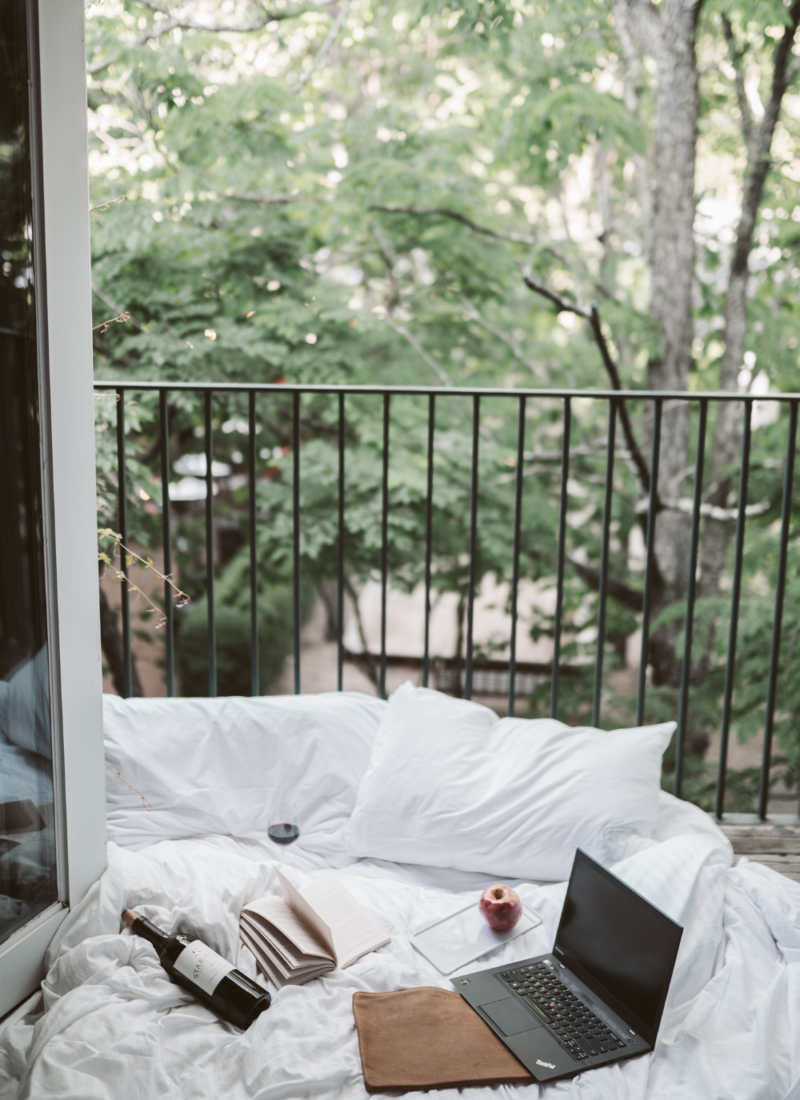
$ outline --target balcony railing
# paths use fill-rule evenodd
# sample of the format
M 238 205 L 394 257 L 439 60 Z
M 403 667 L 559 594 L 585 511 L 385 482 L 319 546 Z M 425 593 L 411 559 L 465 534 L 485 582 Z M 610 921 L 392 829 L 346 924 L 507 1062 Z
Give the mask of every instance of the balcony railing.
M 663 504 L 659 496 L 659 466 L 663 464 L 661 438 L 665 410 L 685 409 L 686 423 L 695 427 L 693 496 L 687 512 L 689 555 L 678 652 L 680 660 L 674 789 L 679 796 L 683 789 L 696 610 L 704 518 L 710 511 L 702 499 L 710 416 L 732 402 L 741 407 L 740 463 L 728 479 L 738 483 L 737 507 L 726 511 L 734 526 L 732 568 L 720 591 L 729 592 L 729 620 L 715 800 L 716 815 L 721 818 L 725 809 L 727 764 L 733 708 L 754 412 L 767 404 L 778 412 L 771 432 L 786 430 L 782 459 L 760 464 L 781 484 L 776 573 L 769 578 L 774 609 L 763 715 L 763 747 L 757 804 L 762 821 L 768 808 L 792 502 L 799 394 L 770 394 L 545 390 L 433 389 L 418 387 L 97 382 L 96 390 L 116 395 L 116 438 L 117 526 L 127 544 L 131 499 L 126 451 L 129 440 L 125 408 L 132 395 L 159 401 L 153 423 L 158 445 L 149 448 L 164 491 L 160 517 L 165 574 L 173 573 L 173 536 L 170 498 L 171 400 L 201 400 L 203 417 L 194 434 L 202 436 L 205 480 L 204 521 L 208 631 L 208 695 L 217 692 L 217 643 L 215 619 L 214 456 L 215 450 L 214 401 L 237 402 L 249 441 L 246 466 L 249 579 L 251 693 L 259 694 L 258 527 L 257 488 L 262 471 L 256 445 L 263 407 L 277 401 L 291 404 L 286 424 L 291 465 L 291 564 L 293 615 L 294 693 L 302 689 L 301 625 L 303 453 L 310 436 L 304 420 L 304 400 L 327 403 L 327 441 L 338 463 L 335 497 L 329 505 L 336 524 L 337 684 L 342 691 L 345 650 L 344 629 L 348 438 L 348 401 L 372 398 L 380 415 L 379 562 L 381 609 L 378 690 L 385 698 L 387 663 L 387 594 L 390 583 L 390 475 L 393 411 L 399 402 L 415 398 L 426 418 L 425 442 L 419 458 L 425 462 L 424 541 L 417 551 L 424 590 L 422 684 L 428 686 L 433 657 L 430 646 L 437 432 L 443 409 L 459 402 L 472 450 L 463 456 L 465 478 L 468 467 L 469 502 L 465 514 L 466 609 L 463 660 L 463 695 L 471 699 L 476 665 L 475 620 L 478 551 L 482 409 L 496 406 L 506 427 L 516 425 L 514 451 L 507 461 L 513 492 L 513 524 L 511 533 L 508 659 L 508 713 L 513 716 L 516 706 L 521 540 L 525 476 L 533 476 L 525 447 L 530 415 L 544 408 L 550 409 L 549 438 L 559 428 L 561 456 L 550 454 L 558 498 L 558 521 L 554 534 L 555 589 L 549 710 L 553 718 L 559 714 L 564 629 L 570 478 L 578 478 L 571 441 L 577 409 L 605 409 L 606 426 L 600 514 L 591 723 L 601 724 L 609 597 L 615 597 L 608 570 L 612 545 L 612 501 L 620 474 L 618 456 L 626 454 L 625 477 L 638 461 L 648 489 L 638 513 L 645 539 L 636 720 L 644 722 L 654 586 L 657 523 Z M 166 694 L 175 692 L 175 619 L 169 589 L 164 588 Z M 126 695 L 131 693 L 131 619 L 129 590 L 124 582 L 120 588 Z M 644 463 L 633 442 L 631 410 L 648 413 L 649 461 Z M 617 442 L 618 428 L 629 449 L 622 452 Z

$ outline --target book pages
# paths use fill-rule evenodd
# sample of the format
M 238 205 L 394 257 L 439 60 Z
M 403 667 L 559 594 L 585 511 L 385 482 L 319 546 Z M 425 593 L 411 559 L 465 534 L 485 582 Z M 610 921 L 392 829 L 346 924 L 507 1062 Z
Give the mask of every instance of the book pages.
M 293 944 L 273 925 L 252 919 L 246 914 L 242 914 L 241 925 L 248 929 L 252 936 L 259 937 L 265 941 L 267 947 L 278 963 L 288 973 L 293 970 L 306 969 L 318 969 L 322 962 L 328 963 L 317 956 L 307 955 L 297 950 Z M 330 965 L 334 966 L 331 960 Z
M 291 980 L 276 966 L 263 942 L 251 936 L 246 926 L 240 924 L 240 940 L 248 947 L 255 957 L 260 968 L 272 982 L 280 988 Z
M 388 944 L 392 940 L 385 930 L 334 877 L 330 877 L 309 887 L 305 893 L 305 900 L 315 910 L 331 929 L 338 965 L 342 968 L 346 968 L 366 954 Z
M 273 954 L 271 944 L 263 938 L 263 935 L 251 934 L 251 927 L 243 922 L 240 926 L 240 937 L 256 958 L 258 965 L 268 978 L 279 988 L 288 985 L 304 984 L 334 968 L 332 962 L 315 964 L 293 970 L 288 968 Z
M 391 942 L 388 934 L 334 877 L 309 887 L 302 895 L 277 867 L 275 868 L 285 897 L 267 896 L 244 905 L 240 915 L 240 937 L 253 954 L 264 973 L 278 986 L 304 983 L 338 966 L 347 967 L 365 954 Z
M 328 959 L 335 962 L 331 951 L 327 949 L 321 937 L 316 938 L 308 927 L 285 902 L 276 897 L 270 896 L 250 903 L 244 907 L 243 912 L 256 916 L 273 925 L 304 955 Z
M 331 927 L 319 913 L 282 873 L 279 868 L 275 868 L 276 872 L 284 893 L 284 902 L 298 919 L 302 923 L 309 928 L 337 964 L 340 965 L 337 958 Z

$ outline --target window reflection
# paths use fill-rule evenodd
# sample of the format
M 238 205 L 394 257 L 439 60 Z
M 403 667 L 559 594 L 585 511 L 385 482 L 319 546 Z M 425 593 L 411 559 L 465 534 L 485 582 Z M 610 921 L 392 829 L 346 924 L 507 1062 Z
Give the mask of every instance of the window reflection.
M 0 941 L 57 899 L 45 583 L 42 520 L 42 494 L 34 265 L 29 74 L 25 0 L 6 0 L 0 22 Z

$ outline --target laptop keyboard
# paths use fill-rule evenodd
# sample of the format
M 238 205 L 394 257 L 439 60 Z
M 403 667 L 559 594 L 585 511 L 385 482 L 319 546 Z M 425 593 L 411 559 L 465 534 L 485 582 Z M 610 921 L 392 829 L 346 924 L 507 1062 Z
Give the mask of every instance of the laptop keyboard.
M 554 1032 L 559 1043 L 575 1061 L 580 1062 L 598 1054 L 624 1048 L 627 1043 L 609 1029 L 607 1025 L 573 994 L 547 964 L 540 962 L 504 972 L 499 975 L 523 1001 L 530 1005 Z

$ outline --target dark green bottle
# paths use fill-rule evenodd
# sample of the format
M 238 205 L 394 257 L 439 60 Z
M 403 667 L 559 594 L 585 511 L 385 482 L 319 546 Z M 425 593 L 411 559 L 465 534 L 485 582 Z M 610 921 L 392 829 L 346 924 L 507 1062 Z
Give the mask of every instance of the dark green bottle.
M 247 1028 L 260 1013 L 270 1007 L 271 994 L 246 976 L 225 959 L 199 941 L 185 934 L 167 935 L 133 910 L 125 909 L 122 916 L 134 933 L 148 940 L 155 948 L 162 965 L 172 980 L 184 988 L 223 1019 L 243 1029 Z

